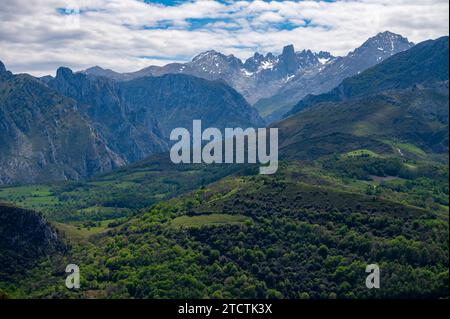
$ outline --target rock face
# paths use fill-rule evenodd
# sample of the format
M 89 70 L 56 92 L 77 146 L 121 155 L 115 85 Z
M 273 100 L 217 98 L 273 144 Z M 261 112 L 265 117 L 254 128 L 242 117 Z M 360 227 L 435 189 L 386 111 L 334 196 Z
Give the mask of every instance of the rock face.
M 6 73 L 6 69 L 4 64 L 0 61 L 0 74 Z
M 0 203 L 0 282 L 14 281 L 15 275 L 20 276 L 36 263 L 40 258 L 60 252 L 64 252 L 66 249 L 61 240 L 58 234 L 46 221 L 40 214 L 32 211 L 26 210 Z
M 213 82 L 187 75 L 171 74 L 160 77 L 144 77 L 124 82 L 117 82 L 107 78 L 77 74 L 66 68 L 59 68 L 55 78 L 40 80 L 27 75 L 14 75 L 4 70 L 0 76 L 0 184 L 33 183 L 54 180 L 78 179 L 109 171 L 117 167 L 140 160 L 147 156 L 168 150 L 171 129 L 178 127 L 192 127 L 192 120 L 199 119 L 206 125 L 222 129 L 226 127 L 260 127 L 265 125 L 256 110 L 251 107 L 240 94 L 223 82 Z
M 13 75 L 9 72 L 3 71 L 0 75 L 0 184 L 41 182 L 60 179 L 76 179 L 107 171 L 126 163 L 122 158 L 109 149 L 105 141 L 98 133 L 92 124 L 78 112 L 76 102 L 61 95 L 49 88 L 39 80 L 27 75 Z
M 293 45 L 285 46 L 280 55 L 276 56 L 271 53 L 264 55 L 256 53 L 244 62 L 232 55 L 225 55 L 219 52 L 212 50 L 201 53 L 185 64 L 173 63 L 162 67 L 152 66 L 137 72 L 122 74 L 96 67 L 82 72 L 89 75 L 106 77 L 119 81 L 126 81 L 149 75 L 156 76 L 172 73 L 179 73 L 192 75 L 210 80 L 223 80 L 244 96 L 249 103 L 255 106 L 263 117 L 269 122 L 278 119 L 307 94 L 317 94 L 325 92 L 335 87 L 344 79 L 368 68 L 399 52 L 409 49 L 413 46 L 407 39 L 399 35 L 386 31 L 369 39 L 361 46 L 344 57 L 334 57 L 328 52 L 322 51 L 318 53 L 306 50 L 296 52 Z
M 48 85 L 56 90 L 62 95 L 72 98 L 78 102 L 78 112 L 88 119 L 93 125 L 99 133 L 107 142 L 110 149 L 121 156 L 124 160 L 127 163 L 136 161 L 150 154 L 161 152 L 167 149 L 167 142 L 159 135 L 156 123 L 150 123 L 142 124 L 138 123 L 139 117 L 137 114 L 132 114 L 128 106 L 124 101 L 121 96 L 120 90 L 114 81 L 101 77 L 88 77 L 82 74 L 74 74 L 70 69 L 64 68 L 59 68 L 55 79 L 48 82 Z
M 222 129 L 226 127 L 260 127 L 264 125 L 256 110 L 251 107 L 240 94 L 223 82 L 213 82 L 191 76 L 178 74 L 169 74 L 159 77 L 143 77 L 123 82 L 117 82 L 101 77 L 91 77 L 84 74 L 74 74 L 68 69 L 60 68 L 55 79 L 49 82 L 49 86 L 55 88 L 59 93 L 79 101 L 79 111 L 85 116 L 89 118 L 96 128 L 107 141 L 110 148 L 129 162 L 134 162 L 152 154 L 168 150 L 170 133 L 175 128 L 180 127 L 191 128 L 193 119 L 201 119 L 204 125 Z

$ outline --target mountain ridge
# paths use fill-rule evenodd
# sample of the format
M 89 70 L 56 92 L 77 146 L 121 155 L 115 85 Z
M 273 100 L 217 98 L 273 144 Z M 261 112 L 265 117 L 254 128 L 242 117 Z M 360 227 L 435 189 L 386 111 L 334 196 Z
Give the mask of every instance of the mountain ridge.
M 179 73 L 192 75 L 210 80 L 222 79 L 245 97 L 248 102 L 256 107 L 268 122 L 278 119 L 287 111 L 287 107 L 292 106 L 307 94 L 314 93 L 323 93 L 337 86 L 344 78 L 362 71 L 396 53 L 412 47 L 412 43 L 402 36 L 386 31 L 368 39 L 358 48 L 352 51 L 345 57 L 335 57 L 327 51 L 313 52 L 307 49 L 297 52 L 292 44 L 285 46 L 279 55 L 275 55 L 269 52 L 265 56 L 257 52 L 252 56 L 243 61 L 231 54 L 226 55 L 214 50 L 205 51 L 195 56 L 190 62 L 182 63 L 173 63 L 162 66 L 150 66 L 136 72 L 128 73 L 119 73 L 109 70 L 91 68 L 80 72 L 95 76 L 102 76 L 109 77 L 117 81 L 125 81 L 149 75 L 158 76 L 170 73 Z
M 403 51 L 355 76 L 345 79 L 341 84 L 330 91 L 319 95 L 309 95 L 302 100 L 287 113 L 286 116 L 294 114 L 316 103 L 329 101 L 334 102 L 348 99 L 366 94 L 379 92 L 387 89 L 406 88 L 415 84 L 437 81 L 443 81 L 448 80 L 448 58 L 449 54 L 448 43 L 448 35 L 434 40 L 425 41 L 418 44 L 409 50 Z
M 201 119 L 205 125 L 222 129 L 231 125 L 235 127 L 260 127 L 265 125 L 256 110 L 251 107 L 241 95 L 222 81 L 213 81 L 182 74 L 169 74 L 159 77 L 143 77 L 124 82 L 118 82 L 102 77 L 93 77 L 61 67 L 54 78 L 38 79 L 26 74 L 14 75 L 6 70 L 0 73 L 0 138 L 2 153 L 0 160 L 0 184 L 25 183 L 54 180 L 79 179 L 106 172 L 129 163 L 135 162 L 152 154 L 163 152 L 169 149 L 171 130 L 177 127 L 191 128 L 193 119 Z
M 326 64 L 315 72 L 303 74 L 294 78 L 283 87 L 273 96 L 267 99 L 261 100 L 254 106 L 264 114 L 267 121 L 270 122 L 283 118 L 283 115 L 287 112 L 297 103 L 308 94 L 318 94 L 326 92 L 336 87 L 346 78 L 359 73 L 381 62 L 395 54 L 409 49 L 415 45 L 407 39 L 397 34 L 386 31 L 368 39 L 361 46 L 350 52 L 346 56 L 333 59 L 331 62 Z
M 37 79 L 27 75 L 14 75 L 10 72 L 2 72 L 0 77 L 0 148 L 2 156 L 0 158 L 0 184 L 20 182 L 30 183 L 55 179 L 74 179 L 111 170 L 124 164 L 123 158 L 111 151 L 90 122 L 77 112 L 77 103 L 73 100 L 60 95 Z

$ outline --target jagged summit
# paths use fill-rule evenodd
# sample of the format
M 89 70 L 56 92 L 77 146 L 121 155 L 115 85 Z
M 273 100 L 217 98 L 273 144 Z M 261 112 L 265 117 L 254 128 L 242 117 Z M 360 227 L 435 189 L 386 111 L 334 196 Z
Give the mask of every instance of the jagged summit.
M 6 77 L 12 76 L 12 73 L 6 69 L 6 66 L 2 63 L 4 62 L 0 61 L 0 75 L 4 78 L 8 78 Z
M 80 72 L 81 73 L 92 76 L 104 77 L 109 78 L 116 80 L 118 80 L 122 79 L 122 77 L 126 76 L 126 74 L 122 74 L 114 71 L 110 69 L 105 69 L 99 66 L 95 66 Z
M 291 44 L 284 46 L 282 52 L 282 54 L 280 55 L 287 57 L 295 55 L 295 50 L 293 45 Z
M 383 39 L 396 40 L 407 41 L 409 42 L 407 38 L 402 36 L 402 35 L 391 32 L 387 30 L 379 33 L 373 37 L 372 37 L 368 40 L 375 39 Z
M 194 62 L 198 60 L 206 58 L 206 57 L 221 56 L 225 57 L 225 55 L 215 50 L 210 50 L 202 52 L 195 56 L 192 60 L 192 62 Z
M 328 52 L 322 51 L 318 53 L 313 52 L 308 49 L 296 52 L 293 43 L 283 47 L 281 55 L 276 56 L 270 52 L 265 55 L 258 52 L 243 62 L 238 58 L 233 55 L 225 55 L 215 50 L 211 50 L 203 52 L 197 55 L 187 64 L 200 72 L 209 72 L 215 74 L 229 74 L 235 72 L 242 73 L 247 77 L 256 76 L 256 73 L 264 71 L 267 76 L 267 72 L 272 71 L 276 73 L 275 78 L 283 78 L 287 75 L 295 73 L 301 68 L 309 67 L 314 65 L 318 65 L 334 57 Z
M 226 55 L 215 50 L 210 50 L 203 52 L 194 57 L 190 63 L 193 64 L 200 63 L 206 61 L 210 61 L 217 62 L 224 61 L 233 62 L 238 64 L 242 64 L 242 61 L 231 54 L 230 55 Z
M 65 67 L 59 67 L 57 70 L 56 74 L 56 78 L 65 78 L 65 77 L 73 75 L 73 71 L 69 68 Z
M 185 64 L 185 68 L 179 67 L 179 73 L 188 73 L 213 80 L 224 80 L 236 73 L 244 66 L 241 60 L 232 55 L 225 55 L 214 50 L 209 50 L 198 55 L 192 59 L 192 61 Z M 185 70 L 187 66 L 188 70 Z
M 88 74 L 91 75 L 96 75 L 101 76 L 106 73 L 109 72 L 115 72 L 109 69 L 105 69 L 99 66 L 93 66 L 95 67 L 91 67 L 81 72 L 82 73 Z
M 5 66 L 2 62 L 1 60 L 0 62 L 0 73 L 2 73 L 6 72 L 6 67 Z
M 387 55 L 391 55 L 400 51 L 403 51 L 415 45 L 406 38 L 398 34 L 393 33 L 389 31 L 384 31 L 370 38 L 362 44 L 359 48 L 354 51 L 356 53 L 360 52 L 366 49 L 375 49 Z
M 91 72 L 100 71 L 105 71 L 105 69 L 101 67 L 96 65 L 96 66 L 88 68 L 88 69 L 85 70 L 88 71 L 93 71 Z

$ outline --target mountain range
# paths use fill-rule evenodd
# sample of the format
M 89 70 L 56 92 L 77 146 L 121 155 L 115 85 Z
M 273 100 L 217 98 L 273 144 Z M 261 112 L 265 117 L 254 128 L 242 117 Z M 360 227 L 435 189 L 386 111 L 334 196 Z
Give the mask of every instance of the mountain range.
M 408 50 L 398 54 L 357 75 L 347 78 L 338 86 L 329 92 L 319 95 L 309 95 L 299 102 L 286 116 L 287 118 L 272 125 L 280 129 L 282 142 L 281 148 L 287 157 L 302 158 L 316 158 L 327 154 L 348 152 L 354 149 L 370 149 L 377 152 L 392 154 L 398 153 L 393 140 L 415 144 L 427 154 L 435 154 L 444 162 L 448 161 L 448 153 L 449 79 L 448 62 L 449 50 L 448 37 L 441 38 L 420 43 Z
M 340 95 L 342 90 L 355 92 L 356 85 L 363 86 L 360 93 L 365 96 L 388 89 L 406 89 L 417 81 L 433 80 L 415 74 L 431 69 L 444 74 L 431 74 L 437 79 L 449 78 L 438 65 L 445 65 L 445 38 L 431 42 L 432 48 L 425 42 L 415 46 L 404 37 L 385 31 L 369 39 L 361 46 L 344 57 L 335 57 L 326 52 L 315 53 L 309 50 L 296 52 L 292 45 L 287 45 L 279 56 L 256 54 L 244 62 L 231 55 L 227 56 L 215 51 L 208 51 L 198 55 L 190 62 L 183 64 L 170 64 L 163 67 L 152 66 L 137 72 L 122 74 L 96 67 L 78 73 L 64 67 L 58 69 L 55 77 L 36 78 L 25 74 L 14 75 L 0 64 L 0 137 L 2 153 L 0 160 L 0 184 L 7 184 L 57 180 L 77 180 L 103 173 L 169 149 L 169 133 L 176 127 L 191 127 L 192 119 L 201 119 L 205 127 L 262 127 L 266 125 L 256 109 L 268 122 L 298 112 L 307 101 L 325 96 Z M 410 69 L 401 69 L 401 59 L 408 63 Z M 298 103 L 289 114 L 283 114 L 291 109 L 291 104 Z M 271 96 L 264 100 L 258 91 Z M 261 107 L 263 101 L 276 101 Z M 428 52 L 437 52 L 437 56 L 427 56 Z M 377 83 L 384 83 L 377 92 Z M 254 108 L 249 101 L 257 101 Z M 353 89 L 346 89 L 351 84 Z
M 346 100 L 391 89 L 402 89 L 410 87 L 414 85 L 426 84 L 435 82 L 448 80 L 449 74 L 448 68 L 449 64 L 446 53 L 448 50 L 448 37 L 442 37 L 436 40 L 425 41 L 406 51 L 398 54 L 387 60 L 355 76 L 346 79 L 331 91 L 318 95 L 311 94 L 299 102 L 288 114 L 294 114 L 307 107 L 315 104 L 319 102 L 333 102 Z
M 284 113 L 288 111 L 296 103 L 308 94 L 318 94 L 327 92 L 337 86 L 346 78 L 356 75 L 373 66 L 398 53 L 412 48 L 414 44 L 410 42 L 405 37 L 387 31 L 380 33 L 364 42 L 361 46 L 352 51 L 345 56 L 334 59 L 323 68 L 319 68 L 314 70 L 304 72 L 294 78 L 280 89 L 275 95 L 267 99 L 259 101 L 255 106 L 260 112 L 270 122 L 282 118 Z
M 102 77 L 90 77 L 84 74 L 75 74 L 68 68 L 59 68 L 56 77 L 43 81 L 28 75 L 14 75 L 6 70 L 2 63 L 0 74 L 0 148 L 2 152 L 0 159 L 0 184 L 30 183 L 42 181 L 76 179 L 92 176 L 144 158 L 152 154 L 168 150 L 171 130 L 178 127 L 192 128 L 192 119 L 201 119 L 205 125 L 222 129 L 226 127 L 261 127 L 263 123 L 256 110 L 251 107 L 239 93 L 221 81 L 212 81 L 181 74 L 169 74 L 159 77 L 144 77 L 121 83 Z
M 294 45 L 286 45 L 279 56 L 269 52 L 265 55 L 257 53 L 243 62 L 239 58 L 212 50 L 204 52 L 194 57 L 189 63 L 173 63 L 161 67 L 151 66 L 136 72 L 123 74 L 97 67 L 91 68 L 81 72 L 89 75 L 105 77 L 120 81 L 125 81 L 145 76 L 160 76 L 165 74 L 178 73 L 192 75 L 210 80 L 223 80 L 244 96 L 249 103 L 255 106 L 267 122 L 279 119 L 291 107 L 306 95 L 324 93 L 338 85 L 343 79 L 356 74 L 376 64 L 397 53 L 410 48 L 414 45 L 402 36 L 387 31 L 378 34 L 364 42 L 361 46 L 344 57 L 335 57 L 328 52 L 322 51 L 317 53 L 310 50 L 295 51 Z
M 151 76 L 141 77 L 129 81 L 117 82 L 101 77 L 93 77 L 80 73 L 74 73 L 66 68 L 60 68 L 55 79 L 50 80 L 47 84 L 63 95 L 75 99 L 79 104 L 79 112 L 93 121 L 97 129 L 109 142 L 111 149 L 122 156 L 129 163 L 139 160 L 151 154 L 168 150 L 170 132 L 177 127 L 191 128 L 193 119 L 200 119 L 206 127 L 216 127 L 220 129 L 227 127 L 235 127 L 262 126 L 263 122 L 256 111 L 233 89 L 221 81 L 208 81 L 204 79 L 182 74 L 167 74 L 159 77 Z
M 261 98 L 270 96 L 276 93 L 279 88 L 288 81 L 300 70 L 317 67 L 334 59 L 332 55 L 327 52 L 314 53 L 310 50 L 295 52 L 293 45 L 289 45 L 283 48 L 283 52 L 277 56 L 270 53 L 263 55 L 256 53 L 244 62 L 233 55 L 225 55 L 214 50 L 207 51 L 197 55 L 188 63 L 172 63 L 161 67 L 157 66 L 151 66 L 136 72 L 128 73 L 118 73 L 111 70 L 105 70 L 97 66 L 81 72 L 90 75 L 106 77 L 119 81 L 126 81 L 145 76 L 160 76 L 166 74 L 187 74 L 211 80 L 222 80 L 234 88 L 245 97 L 250 104 L 254 104 Z

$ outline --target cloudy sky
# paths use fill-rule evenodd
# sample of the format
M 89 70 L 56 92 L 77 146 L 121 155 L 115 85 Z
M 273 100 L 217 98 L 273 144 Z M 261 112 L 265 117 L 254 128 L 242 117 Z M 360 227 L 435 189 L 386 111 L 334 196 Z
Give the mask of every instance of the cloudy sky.
M 284 45 L 293 43 L 297 50 L 308 48 L 316 51 L 325 50 L 337 55 L 344 55 L 378 32 L 387 30 L 401 34 L 416 42 L 449 34 L 449 0 L 364 0 L 308 1 L 243 1 L 221 0 L 182 1 L 172 0 L 158 1 L 152 0 L 2 0 L 0 7 L 0 58 L 12 72 L 26 72 L 35 75 L 54 74 L 57 66 L 67 66 L 77 70 L 97 65 L 119 71 L 134 71 L 153 64 L 162 65 L 171 62 L 187 61 L 200 52 L 211 49 L 246 59 L 256 51 L 279 53 Z

